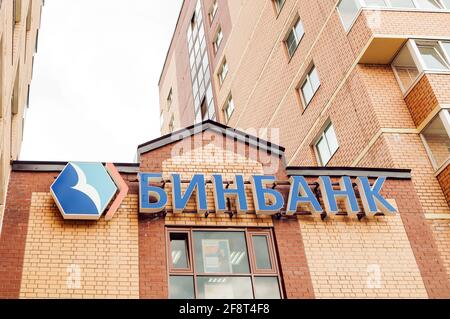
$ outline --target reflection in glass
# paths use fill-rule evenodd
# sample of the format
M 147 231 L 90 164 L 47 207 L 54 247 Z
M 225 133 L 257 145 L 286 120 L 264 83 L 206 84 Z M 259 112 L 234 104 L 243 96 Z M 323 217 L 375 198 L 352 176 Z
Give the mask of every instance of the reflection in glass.
M 256 235 L 252 236 L 255 255 L 256 261 L 256 268 L 259 270 L 268 270 L 272 269 L 272 265 L 270 257 L 269 248 L 267 238 L 267 236 L 263 235 Z
M 195 297 L 193 277 L 189 276 L 171 276 L 169 280 L 169 299 L 194 299 Z
M 443 70 L 448 69 L 442 54 L 437 46 L 438 45 L 429 44 L 431 45 L 418 45 L 418 48 L 424 61 L 425 65 L 428 69 L 439 70 Z
M 359 0 L 342 0 L 338 5 L 338 11 L 340 15 L 342 22 L 344 26 L 345 30 L 348 30 L 352 24 L 356 17 L 358 13 L 361 6 Z
M 253 297 L 252 286 L 250 277 L 197 277 L 198 299 L 252 299 Z
M 408 45 L 405 45 L 398 55 L 393 63 L 393 66 L 400 81 L 403 92 L 406 92 L 417 78 L 419 75 L 419 71 L 417 67 L 413 57 L 409 49 Z
M 203 232 L 198 231 L 194 232 L 195 260 L 196 269 L 198 273 L 219 273 L 217 274 L 235 273 L 246 274 L 250 272 L 246 241 L 244 232 Z
M 431 122 L 423 132 L 422 135 L 430 151 L 432 158 L 432 160 L 436 168 L 440 167 L 449 159 L 450 155 L 450 138 L 448 130 L 450 130 L 450 116 L 448 110 L 445 110 Z M 447 130 L 446 125 L 448 125 L 448 129 Z
M 278 279 L 277 277 L 255 277 L 255 298 L 258 299 L 280 299 L 281 297 L 279 288 Z
M 170 242 L 171 252 L 172 264 L 173 268 L 178 269 L 185 269 L 189 268 L 188 241 L 188 235 L 185 233 L 170 233 Z

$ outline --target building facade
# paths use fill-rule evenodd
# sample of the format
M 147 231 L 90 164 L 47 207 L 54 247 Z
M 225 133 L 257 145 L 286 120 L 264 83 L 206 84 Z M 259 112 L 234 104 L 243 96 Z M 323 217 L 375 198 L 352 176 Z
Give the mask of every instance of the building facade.
M 23 134 L 23 127 L 29 100 L 29 93 L 33 70 L 34 55 L 37 49 L 38 30 L 40 25 L 41 11 L 44 2 L 40 0 L 2 0 L 0 10 L 0 110 L 0 226 L 6 198 L 6 193 L 11 167 L 11 160 L 18 160 Z
M 8 198 L 0 241 L 0 298 L 212 298 L 217 299 L 290 298 L 450 298 L 450 284 L 446 256 L 428 223 L 411 179 L 411 171 L 403 169 L 288 167 L 285 162 L 285 149 L 209 120 L 140 145 L 138 149 L 138 164 L 114 164 L 124 182 L 111 206 L 119 208 L 114 216 L 109 213 L 94 220 L 71 220 L 62 215 L 63 201 L 54 195 L 54 186 L 68 168 L 93 164 L 14 161 L 8 192 Z M 365 203 L 368 193 L 358 182 L 365 180 L 375 189 L 381 179 L 386 181 L 378 191 L 397 212 L 375 209 L 372 215 Z M 264 184 L 266 194 L 278 191 L 280 197 L 276 200 L 269 196 L 261 202 L 255 198 L 256 176 L 271 176 Z M 303 196 L 308 192 L 310 201 L 326 208 L 326 212 L 316 212 L 304 202 L 292 201 L 293 196 Z M 79 193 L 74 195 L 73 189 L 84 190 L 74 185 L 79 179 L 68 183 L 71 194 L 68 202 L 74 206 L 82 200 Z M 262 206 L 276 203 L 283 204 L 272 211 L 262 211 Z M 292 187 L 294 180 L 304 181 L 301 190 Z M 334 212 L 326 203 L 335 201 L 339 204 Z M 326 190 L 319 181 L 329 180 L 330 189 Z M 191 188 L 200 173 L 205 179 Z M 97 187 L 98 181 L 87 178 L 87 182 Z M 188 196 L 180 207 L 180 194 Z M 351 197 L 356 199 L 352 205 L 345 201 Z M 205 197 L 200 196 L 203 185 Z M 121 205 L 115 204 L 118 197 Z
M 191 124 L 201 119 L 193 116 L 199 101 L 203 101 L 203 93 L 196 99 L 199 80 L 197 73 L 190 74 L 189 66 L 202 64 L 210 72 L 215 120 L 233 127 L 251 131 L 286 147 L 287 166 L 348 167 L 375 167 L 412 169 L 412 181 L 429 226 L 434 232 L 447 265 L 450 265 L 449 247 L 450 189 L 450 98 L 448 94 L 450 86 L 450 2 L 443 0 L 370 1 L 366 0 L 314 1 L 291 0 L 255 1 L 192 0 L 184 2 L 159 83 L 162 133 Z M 199 47 L 189 36 L 193 25 L 202 25 Z M 202 112 L 203 117 L 209 116 L 214 112 Z M 269 133 L 276 130 L 275 139 Z

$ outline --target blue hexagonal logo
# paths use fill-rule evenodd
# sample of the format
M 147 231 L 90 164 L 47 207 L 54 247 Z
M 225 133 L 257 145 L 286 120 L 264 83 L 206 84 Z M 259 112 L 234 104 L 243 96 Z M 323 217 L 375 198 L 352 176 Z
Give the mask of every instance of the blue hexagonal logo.
M 117 191 L 118 188 L 105 168 L 101 163 L 93 163 L 69 162 L 51 186 L 50 191 L 64 219 L 73 219 L 98 220 L 101 216 Z

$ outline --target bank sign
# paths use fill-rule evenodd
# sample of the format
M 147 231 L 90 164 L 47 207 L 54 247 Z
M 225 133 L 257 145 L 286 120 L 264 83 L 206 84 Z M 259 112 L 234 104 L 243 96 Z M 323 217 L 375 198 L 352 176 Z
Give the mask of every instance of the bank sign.
M 284 213 L 288 215 L 295 215 L 300 207 L 304 208 L 314 215 L 330 214 L 335 215 L 339 213 L 339 201 L 344 202 L 347 215 L 356 215 L 362 213 L 351 178 L 347 176 L 340 177 L 338 185 L 334 185 L 330 176 L 321 176 L 316 179 L 322 196 L 323 207 L 304 176 L 292 176 L 289 181 L 289 191 L 287 203 Z M 172 207 L 174 213 L 181 213 L 186 210 L 188 201 L 195 193 L 196 199 L 196 209 L 199 214 L 208 212 L 207 202 L 206 179 L 204 174 L 195 174 L 189 182 L 182 181 L 180 174 L 171 174 Z M 285 207 L 284 196 L 273 186 L 277 184 L 275 176 L 253 175 L 250 181 L 255 211 L 257 215 L 272 215 L 279 214 Z M 236 175 L 232 184 L 224 183 L 223 175 L 212 175 L 212 180 L 215 208 L 215 212 L 222 213 L 228 211 L 227 199 L 235 199 L 237 214 L 249 213 L 248 200 L 245 188 L 245 182 L 242 175 Z M 372 217 L 378 214 L 388 215 L 397 213 L 397 209 L 380 194 L 386 179 L 385 177 L 379 177 L 372 185 L 367 177 L 356 177 L 356 183 L 364 212 L 367 217 Z M 161 185 L 165 184 L 161 174 L 139 173 L 140 199 L 140 213 L 157 213 L 165 210 L 168 203 L 168 194 Z M 181 184 L 187 184 L 185 188 L 183 193 Z
M 64 219 L 77 220 L 98 220 L 107 209 L 105 220 L 111 220 L 128 192 L 128 187 L 113 164 L 109 163 L 105 165 L 98 163 L 70 162 L 65 167 L 50 187 L 50 191 Z
M 277 183 L 275 176 L 254 175 L 249 180 L 256 215 L 273 215 L 278 214 L 295 215 L 300 208 L 314 215 L 335 215 L 339 213 L 339 202 L 343 202 L 347 215 L 356 215 L 364 212 L 367 217 L 372 217 L 378 214 L 395 214 L 398 210 L 380 194 L 386 178 L 380 177 L 372 183 L 365 177 L 357 177 L 355 181 L 363 209 L 359 205 L 353 183 L 349 176 L 342 176 L 337 184 L 333 184 L 331 176 L 319 176 L 317 181 L 323 204 L 303 176 L 292 176 L 289 181 L 289 192 L 286 206 L 284 196 L 276 189 Z M 128 187 L 113 164 L 71 162 L 67 164 L 50 188 L 51 193 L 64 219 L 85 220 L 98 220 L 106 210 L 106 220 L 111 220 L 128 192 Z M 180 174 L 171 174 L 170 179 L 172 198 L 172 208 L 174 213 L 184 212 L 190 199 L 195 195 L 196 213 L 203 214 L 208 212 L 206 183 L 208 183 L 204 174 L 196 174 L 188 181 L 183 181 Z M 222 175 L 216 174 L 212 176 L 215 213 L 229 212 L 228 201 L 234 199 L 237 213 L 242 214 L 250 213 L 245 183 L 243 175 L 235 175 L 233 183 L 225 182 Z M 139 173 L 139 213 L 158 213 L 166 210 L 169 196 L 164 188 L 165 182 L 161 173 Z

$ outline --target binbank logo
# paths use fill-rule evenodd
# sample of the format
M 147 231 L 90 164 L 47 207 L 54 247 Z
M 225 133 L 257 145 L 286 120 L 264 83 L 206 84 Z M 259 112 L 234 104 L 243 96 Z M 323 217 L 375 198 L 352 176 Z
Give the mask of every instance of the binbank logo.
M 128 187 L 113 164 L 106 164 L 106 168 L 102 163 L 93 163 L 69 162 L 50 187 L 51 193 L 64 219 L 73 219 L 98 220 L 102 215 L 116 194 L 119 189 L 119 193 L 106 214 L 106 219 L 110 221 L 128 192 Z

